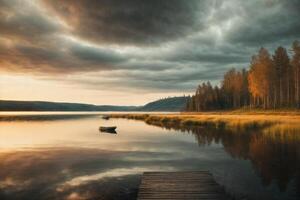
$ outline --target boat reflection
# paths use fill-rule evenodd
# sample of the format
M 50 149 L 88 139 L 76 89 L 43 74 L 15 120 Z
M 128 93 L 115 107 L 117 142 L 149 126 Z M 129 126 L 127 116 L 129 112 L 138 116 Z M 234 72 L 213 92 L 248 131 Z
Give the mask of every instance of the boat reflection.
M 116 130 L 110 130 L 112 129 L 104 130 L 100 130 L 99 128 L 99 132 L 104 133 L 113 134 L 117 134 Z

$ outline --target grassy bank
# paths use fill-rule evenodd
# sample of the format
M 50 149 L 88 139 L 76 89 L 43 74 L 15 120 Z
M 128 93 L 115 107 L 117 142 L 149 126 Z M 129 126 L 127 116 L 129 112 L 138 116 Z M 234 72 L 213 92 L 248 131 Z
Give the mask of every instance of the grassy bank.
M 295 111 L 257 111 L 250 112 L 240 111 L 234 111 L 230 112 L 216 112 L 194 113 L 168 114 L 112 114 L 111 117 L 114 118 L 124 118 L 129 119 L 142 120 L 149 124 L 157 125 L 164 124 L 180 126 L 202 126 L 220 128 L 234 128 L 241 129 L 263 128 L 273 126 L 283 125 L 287 124 L 293 127 L 300 127 L 300 117 L 299 112 Z

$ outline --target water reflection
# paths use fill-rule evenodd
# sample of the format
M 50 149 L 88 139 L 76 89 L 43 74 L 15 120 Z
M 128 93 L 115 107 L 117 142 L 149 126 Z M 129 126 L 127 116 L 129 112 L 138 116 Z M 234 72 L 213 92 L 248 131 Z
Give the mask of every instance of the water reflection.
M 54 149 L 43 149 L 28 151 L 20 151 L 0 154 L 1 165 L 0 180 L 0 186 L 1 190 L 0 195 L 1 199 L 87 199 L 96 197 L 100 199 L 112 199 L 116 198 L 125 199 L 134 199 L 136 195 L 136 191 L 139 181 L 139 177 L 135 176 L 129 176 L 133 173 L 124 173 L 120 173 L 115 170 L 110 170 L 107 166 L 109 165 L 111 169 L 122 167 L 130 167 L 126 161 L 118 160 L 124 153 L 119 153 L 106 151 L 102 151 L 95 149 L 80 149 L 70 148 L 58 149 Z M 96 178 L 94 174 L 99 174 Z M 112 162 L 107 163 L 108 159 Z M 122 177 L 128 177 L 123 180 Z
M 300 134 L 299 127 L 285 127 L 289 125 L 279 125 L 276 127 L 269 127 L 262 130 L 229 129 L 208 127 L 201 127 L 193 126 L 185 127 L 161 123 L 155 123 L 154 125 L 170 130 L 178 130 L 192 134 L 195 138 L 199 145 L 210 145 L 213 143 L 222 144 L 226 152 L 227 152 L 234 158 L 250 160 L 257 174 L 261 179 L 263 185 L 268 186 L 273 183 L 278 184 L 280 191 L 286 191 L 287 187 L 289 183 L 293 184 L 293 188 L 300 197 Z
M 105 135 L 105 133 L 110 134 L 117 134 L 117 131 L 113 130 L 99 130 L 100 133 L 104 133 Z
M 300 163 L 300 136 L 297 128 L 289 127 L 288 131 L 280 125 L 262 130 L 235 130 L 194 127 L 183 127 L 165 124 L 157 126 L 150 126 L 140 121 L 117 119 L 104 120 L 101 116 L 54 120 L 30 120 L 4 121 L 0 122 L 0 199 L 136 199 L 137 190 L 142 172 L 147 171 L 202 170 L 210 170 L 217 181 L 233 196 L 237 199 L 298 199 L 300 195 Z M 115 124 L 118 128 L 119 135 L 99 133 L 99 126 L 114 126 Z

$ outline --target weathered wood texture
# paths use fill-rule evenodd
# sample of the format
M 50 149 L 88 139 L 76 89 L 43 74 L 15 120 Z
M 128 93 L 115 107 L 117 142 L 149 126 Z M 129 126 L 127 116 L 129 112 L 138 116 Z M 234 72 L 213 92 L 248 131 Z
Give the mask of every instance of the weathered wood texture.
M 228 199 L 224 191 L 215 181 L 213 177 L 209 172 L 205 171 L 198 171 L 196 172 L 146 172 L 143 174 L 141 184 L 139 190 L 138 196 L 138 200 L 177 200 L 221 200 Z

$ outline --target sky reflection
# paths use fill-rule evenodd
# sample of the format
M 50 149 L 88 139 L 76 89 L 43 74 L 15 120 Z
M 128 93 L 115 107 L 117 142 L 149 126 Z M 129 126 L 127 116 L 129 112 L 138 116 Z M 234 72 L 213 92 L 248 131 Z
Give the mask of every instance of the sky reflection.
M 75 119 L 51 121 L 0 121 L 0 199 L 135 199 L 142 172 L 147 171 L 205 170 L 211 171 L 218 183 L 225 187 L 226 191 L 239 199 L 245 198 L 252 199 L 297 199 L 299 195 L 299 152 L 300 140 L 288 139 L 295 135 L 289 132 L 289 137 L 279 137 L 267 131 L 263 132 L 242 132 L 236 133 L 228 131 L 188 128 L 182 130 L 177 127 L 169 129 L 147 125 L 143 122 L 120 119 L 103 120 L 95 115 L 94 117 Z M 99 125 L 117 125 L 118 135 L 105 134 L 98 131 Z

